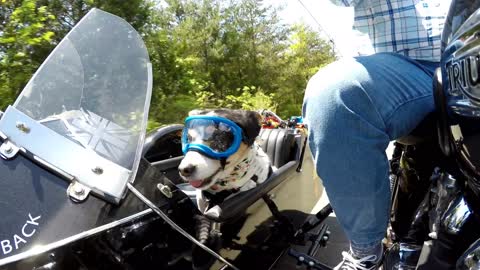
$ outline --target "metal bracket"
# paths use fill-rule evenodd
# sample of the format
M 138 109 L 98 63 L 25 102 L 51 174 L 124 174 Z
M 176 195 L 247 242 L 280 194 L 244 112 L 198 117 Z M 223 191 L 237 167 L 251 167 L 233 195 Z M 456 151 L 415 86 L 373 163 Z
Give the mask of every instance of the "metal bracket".
M 91 190 L 91 189 L 84 185 L 76 181 L 73 181 L 69 186 L 67 190 L 67 193 L 74 202 L 81 202 L 85 200 L 88 196 Z
M 168 198 L 172 198 L 173 196 L 173 194 L 169 186 L 167 185 L 163 185 L 165 184 L 158 183 L 157 188 L 162 194 Z
M 18 147 L 8 140 L 5 140 L 0 146 L 0 156 L 6 160 L 14 158 L 17 153 L 18 153 L 19 149 Z

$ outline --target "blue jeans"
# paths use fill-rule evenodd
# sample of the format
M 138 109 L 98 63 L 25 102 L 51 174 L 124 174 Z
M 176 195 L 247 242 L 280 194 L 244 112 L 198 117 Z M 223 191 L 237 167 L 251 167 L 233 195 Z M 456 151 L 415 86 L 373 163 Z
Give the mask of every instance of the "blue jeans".
M 389 166 L 385 151 L 389 142 L 410 133 L 434 107 L 432 84 L 432 75 L 438 64 L 433 62 L 411 60 L 403 56 L 391 53 L 380 53 L 374 55 L 340 60 L 323 68 L 311 78 L 307 86 L 303 107 L 303 115 L 309 129 L 309 145 L 316 164 L 316 170 L 322 180 L 337 217 L 352 245 L 365 248 L 378 245 L 384 236 L 388 222 L 390 205 Z

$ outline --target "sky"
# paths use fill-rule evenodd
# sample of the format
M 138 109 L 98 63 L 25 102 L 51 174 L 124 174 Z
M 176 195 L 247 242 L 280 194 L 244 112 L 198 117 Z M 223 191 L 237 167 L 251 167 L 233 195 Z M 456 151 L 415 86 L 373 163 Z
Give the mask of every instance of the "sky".
M 373 49 L 369 46 L 368 38 L 362 35 L 357 34 L 351 29 L 353 24 L 353 8 L 335 6 L 328 0 L 264 0 L 264 4 L 280 7 L 281 6 L 285 8 L 280 12 L 280 17 L 287 23 L 303 22 L 310 26 L 317 31 L 322 32 L 325 37 L 333 39 L 335 43 L 336 51 L 340 53 L 341 57 L 358 55 L 359 50 L 363 53 L 368 53 Z

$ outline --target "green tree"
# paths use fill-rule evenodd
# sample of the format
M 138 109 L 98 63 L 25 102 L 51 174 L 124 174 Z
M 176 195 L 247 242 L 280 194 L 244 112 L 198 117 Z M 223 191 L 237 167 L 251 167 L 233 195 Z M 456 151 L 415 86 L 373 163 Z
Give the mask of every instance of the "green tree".
M 153 2 L 144 0 L 131 0 L 127 1 L 117 0 L 2 0 L 0 4 L 0 59 L 0 108 L 3 109 L 12 102 L 26 84 L 35 71 L 55 46 L 78 21 L 94 6 L 122 17 L 132 24 L 136 29 L 145 34 L 150 32 L 153 27 L 150 23 L 150 13 L 153 8 Z
M 15 1 L 7 3 L 2 3 L 3 19 L 4 23 L 1 28 L 0 45 L 0 106 L 4 108 L 13 101 L 36 69 L 46 56 L 53 45 L 52 39 L 55 34 L 50 30 L 54 24 L 55 16 L 47 10 L 46 6 L 38 6 L 35 0 L 25 0 L 23 1 Z
M 320 68 L 334 59 L 330 47 L 317 33 L 305 26 L 289 26 L 281 23 L 276 9 L 264 5 L 262 0 L 130 0 L 0 0 L 0 107 L 10 104 L 51 50 L 80 19 L 93 7 L 97 7 L 126 19 L 143 37 L 148 49 L 153 67 L 153 93 L 150 114 L 150 126 L 182 121 L 190 109 L 202 107 L 225 107 L 251 109 L 268 108 L 276 111 L 282 117 L 299 114 L 304 90 L 308 79 Z
M 283 58 L 286 62 L 285 67 L 279 80 L 280 83 L 275 91 L 279 97 L 283 97 L 279 100 L 277 112 L 279 116 L 286 117 L 296 115 L 301 115 L 301 108 L 305 89 L 309 78 L 315 74 L 318 70 L 327 64 L 335 60 L 335 56 L 330 45 L 309 27 L 301 24 L 292 26 L 292 33 L 290 36 L 290 44 L 288 48 L 284 53 Z

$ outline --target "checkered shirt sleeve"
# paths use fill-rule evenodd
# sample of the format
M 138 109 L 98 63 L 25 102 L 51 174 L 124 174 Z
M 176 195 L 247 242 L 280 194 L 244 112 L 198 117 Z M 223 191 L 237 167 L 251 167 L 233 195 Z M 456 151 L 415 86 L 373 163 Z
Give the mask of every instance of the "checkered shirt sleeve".
M 414 59 L 439 62 L 440 56 L 440 52 L 441 42 L 440 37 L 451 0 L 332 0 L 336 5 L 350 6 L 354 6 L 355 13 L 354 26 L 355 29 L 368 35 L 376 52 L 394 52 L 399 53 Z

